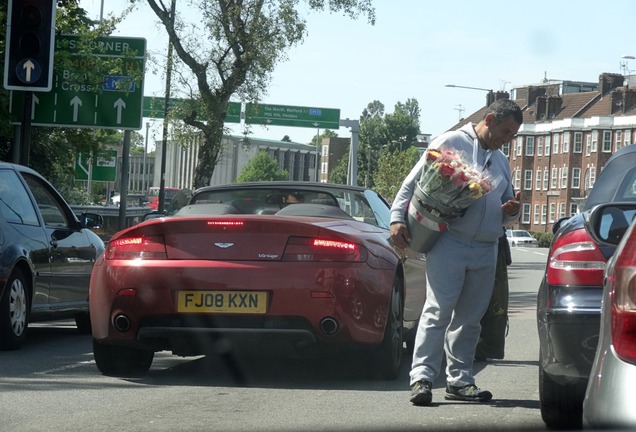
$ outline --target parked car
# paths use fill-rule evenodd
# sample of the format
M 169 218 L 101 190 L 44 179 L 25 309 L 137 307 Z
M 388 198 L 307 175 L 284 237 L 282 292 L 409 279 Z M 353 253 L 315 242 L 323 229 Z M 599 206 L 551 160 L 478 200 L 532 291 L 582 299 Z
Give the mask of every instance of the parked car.
M 636 428 L 636 414 L 631 393 L 636 385 L 636 298 L 634 290 L 634 275 L 636 275 L 636 203 L 603 206 L 596 211 L 596 218 L 590 222 L 590 231 L 599 245 L 617 246 L 621 235 L 611 230 L 627 231 L 629 221 L 631 225 L 609 262 L 605 272 L 603 298 L 599 341 L 583 405 L 583 422 L 586 427 L 597 429 L 618 428 L 625 430 L 632 430 Z
M 524 230 L 506 230 L 506 234 L 509 245 L 513 247 L 518 246 L 538 246 L 538 240 L 531 235 L 528 231 Z
M 173 199 L 167 216 L 154 212 L 151 219 L 117 233 L 110 239 L 104 254 L 95 265 L 91 279 L 90 298 L 94 356 L 98 369 L 106 375 L 131 376 L 147 373 L 156 351 L 167 350 L 182 356 L 211 353 L 220 345 L 239 353 L 246 349 L 254 353 L 263 350 L 282 355 L 312 354 L 329 351 L 363 353 L 377 374 L 389 379 L 397 378 L 402 360 L 406 329 L 413 328 L 419 318 L 425 297 L 425 256 L 411 251 L 397 252 L 389 242 L 389 205 L 378 193 L 366 188 L 322 183 L 261 182 L 200 188 L 185 201 L 178 195 Z
M 28 323 L 37 321 L 74 318 L 80 331 L 90 334 L 90 321 L 88 317 L 88 288 L 93 264 L 104 249 L 104 242 L 88 228 L 95 228 L 103 224 L 101 215 L 85 212 L 78 218 L 63 198 L 47 180 L 35 171 L 24 166 L 0 162 L 0 349 L 18 349 L 26 340 Z
M 599 242 L 590 222 L 599 219 L 598 213 L 603 211 L 602 203 L 636 203 L 636 146 L 626 146 L 612 155 L 596 180 L 581 213 L 556 223 L 554 227 L 555 234 L 550 246 L 545 273 L 539 288 L 537 304 L 537 320 L 540 345 L 539 394 L 542 418 L 549 428 L 576 428 L 582 425 L 583 401 L 598 343 L 605 264 L 615 251 L 615 243 Z M 605 217 L 608 238 L 618 240 L 625 231 L 625 223 L 618 214 L 614 219 Z

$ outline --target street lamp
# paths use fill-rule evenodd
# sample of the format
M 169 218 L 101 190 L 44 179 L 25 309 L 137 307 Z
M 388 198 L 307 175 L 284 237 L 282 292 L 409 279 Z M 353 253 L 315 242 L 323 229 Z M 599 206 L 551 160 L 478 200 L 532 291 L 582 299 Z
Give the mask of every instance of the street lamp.
M 493 92 L 493 90 L 491 89 L 482 88 L 465 86 L 450 84 L 446 84 L 445 87 L 460 88 L 466 89 L 479 90 L 489 92 Z

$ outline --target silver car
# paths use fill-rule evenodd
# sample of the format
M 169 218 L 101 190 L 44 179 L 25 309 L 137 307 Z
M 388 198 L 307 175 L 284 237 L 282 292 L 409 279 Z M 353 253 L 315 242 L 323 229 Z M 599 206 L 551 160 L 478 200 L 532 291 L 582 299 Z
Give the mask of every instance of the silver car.
M 619 245 L 609 262 L 605 272 L 599 341 L 583 405 L 583 426 L 599 429 L 614 428 L 636 429 L 636 412 L 632 392 L 636 385 L 636 293 L 634 284 L 636 273 L 636 205 L 632 203 L 603 205 L 595 220 L 590 221 L 591 233 L 601 245 Z M 613 232 L 616 228 L 623 232 Z

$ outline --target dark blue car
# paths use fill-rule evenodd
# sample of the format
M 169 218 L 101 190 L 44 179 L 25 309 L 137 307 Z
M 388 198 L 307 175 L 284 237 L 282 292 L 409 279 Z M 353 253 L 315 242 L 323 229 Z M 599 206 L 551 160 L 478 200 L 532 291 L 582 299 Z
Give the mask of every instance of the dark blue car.
M 95 228 L 102 224 L 102 216 L 86 212 L 78 218 L 57 190 L 43 177 L 33 170 L 24 166 L 0 162 L 0 350 L 17 349 L 24 343 L 29 322 L 60 319 L 74 318 L 81 332 L 90 333 L 90 320 L 88 316 L 88 291 L 91 271 L 96 259 L 104 250 L 104 242 L 90 228 Z
M 554 225 L 555 234 L 550 247 L 545 273 L 538 292 L 537 319 L 540 347 L 539 383 L 541 414 L 546 425 L 551 428 L 578 428 L 582 426 L 582 408 L 587 384 L 598 343 L 605 267 L 627 227 L 624 216 L 636 206 L 636 145 L 630 145 L 619 150 L 609 159 L 594 184 L 581 213 Z M 607 212 L 600 218 L 598 205 L 606 203 L 622 203 L 619 214 L 613 215 Z M 602 221 L 607 239 L 614 238 L 612 242 L 598 241 L 593 230 L 602 228 L 591 226 L 596 221 Z

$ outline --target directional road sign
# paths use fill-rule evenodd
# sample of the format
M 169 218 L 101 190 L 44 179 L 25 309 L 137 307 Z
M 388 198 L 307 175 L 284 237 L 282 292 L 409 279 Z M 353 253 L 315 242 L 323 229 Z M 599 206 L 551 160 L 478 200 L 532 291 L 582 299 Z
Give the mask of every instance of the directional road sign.
M 164 118 L 165 111 L 164 106 L 165 97 L 144 97 L 143 102 L 143 117 L 150 118 Z M 226 123 L 240 123 L 241 115 L 241 103 L 237 102 L 229 102 L 225 120 L 223 121 Z M 187 103 L 188 99 L 174 98 L 170 98 L 168 102 L 170 109 L 175 107 L 182 103 Z M 203 118 L 200 118 L 199 121 L 207 121 Z
M 268 105 L 247 103 L 245 110 L 245 124 L 253 124 L 302 127 L 328 129 L 339 129 L 340 109 L 275 105 Z
M 90 46 L 91 55 L 106 59 L 111 58 L 120 59 L 120 69 L 115 73 L 105 73 L 100 76 L 100 81 L 97 85 L 89 79 L 96 76 L 91 72 L 95 66 L 94 58 L 82 53 L 79 36 L 59 35 L 56 38 L 56 58 L 62 52 L 69 53 L 71 65 L 55 71 L 53 89 L 49 92 L 39 92 L 34 94 L 31 110 L 32 116 L 32 125 L 105 128 L 137 130 L 142 127 L 143 81 L 146 40 L 142 38 L 108 37 L 98 38 Z M 20 123 L 22 117 L 23 93 L 12 91 L 10 109 L 14 123 Z
M 92 180 L 97 181 L 116 181 L 116 174 L 117 150 L 108 150 L 102 157 L 98 157 L 95 164 L 93 164 L 92 175 Z M 91 160 L 88 154 L 79 153 L 76 161 L 75 172 L 75 178 L 78 180 L 88 180 L 90 169 Z

